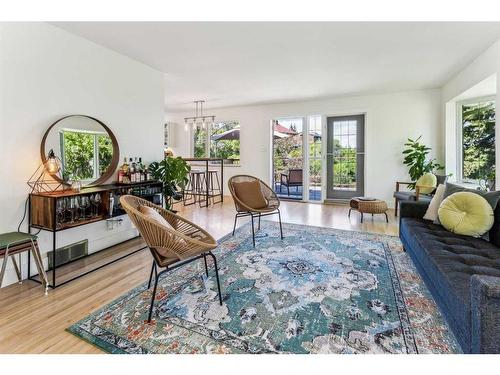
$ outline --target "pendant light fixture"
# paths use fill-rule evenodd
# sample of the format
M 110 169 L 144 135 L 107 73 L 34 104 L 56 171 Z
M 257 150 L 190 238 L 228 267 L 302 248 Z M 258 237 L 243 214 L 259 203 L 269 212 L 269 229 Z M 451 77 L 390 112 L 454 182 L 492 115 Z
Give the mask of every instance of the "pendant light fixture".
M 207 127 L 207 121 L 210 121 L 212 124 L 215 120 L 215 115 L 205 115 L 203 112 L 203 106 L 206 101 L 200 100 L 196 100 L 198 101 L 194 101 L 195 105 L 195 115 L 191 117 L 184 117 L 185 125 L 190 125 L 194 128 L 201 125 L 205 130 Z

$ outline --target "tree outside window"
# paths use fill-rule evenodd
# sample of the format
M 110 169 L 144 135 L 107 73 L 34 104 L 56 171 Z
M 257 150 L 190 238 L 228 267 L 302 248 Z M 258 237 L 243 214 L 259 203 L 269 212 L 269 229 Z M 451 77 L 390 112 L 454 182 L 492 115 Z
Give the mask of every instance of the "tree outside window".
M 461 105 L 462 131 L 462 179 L 466 181 L 489 180 L 495 180 L 495 103 L 493 100 L 485 101 Z
M 228 161 L 232 164 L 238 164 L 240 159 L 240 127 L 238 121 L 222 121 L 213 123 L 205 127 L 201 126 L 197 126 L 194 131 L 194 157 L 204 157 L 221 158 Z M 206 138 L 210 135 L 209 139 Z

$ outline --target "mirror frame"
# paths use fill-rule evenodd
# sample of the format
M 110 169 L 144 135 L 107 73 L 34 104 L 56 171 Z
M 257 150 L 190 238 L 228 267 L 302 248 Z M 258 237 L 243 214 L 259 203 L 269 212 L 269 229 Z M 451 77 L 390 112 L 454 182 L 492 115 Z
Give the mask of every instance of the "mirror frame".
M 95 121 L 101 125 L 107 132 L 112 142 L 113 148 L 113 156 L 110 164 L 104 174 L 89 184 L 84 186 L 95 186 L 101 184 L 110 178 L 115 172 L 118 166 L 119 160 L 119 148 L 118 143 L 115 136 L 108 126 L 107 126 L 101 121 L 94 117 L 86 115 L 74 114 L 62 117 L 57 120 L 49 126 L 44 135 L 41 142 L 40 151 L 42 162 L 44 165 L 47 160 L 47 156 L 45 153 L 45 145 L 48 135 L 52 128 L 60 122 L 66 119 L 73 117 L 81 117 L 89 119 Z M 51 174 L 52 177 L 57 181 L 61 183 L 66 183 L 56 174 Z

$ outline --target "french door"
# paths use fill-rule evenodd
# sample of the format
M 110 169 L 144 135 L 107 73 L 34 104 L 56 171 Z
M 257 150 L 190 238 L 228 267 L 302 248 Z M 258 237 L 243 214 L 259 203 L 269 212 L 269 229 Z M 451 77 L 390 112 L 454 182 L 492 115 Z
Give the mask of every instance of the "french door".
M 364 115 L 352 115 L 348 116 L 327 117 L 327 135 L 326 170 L 326 196 L 327 200 L 345 200 L 357 196 L 362 196 L 364 193 L 364 126 L 365 120 Z

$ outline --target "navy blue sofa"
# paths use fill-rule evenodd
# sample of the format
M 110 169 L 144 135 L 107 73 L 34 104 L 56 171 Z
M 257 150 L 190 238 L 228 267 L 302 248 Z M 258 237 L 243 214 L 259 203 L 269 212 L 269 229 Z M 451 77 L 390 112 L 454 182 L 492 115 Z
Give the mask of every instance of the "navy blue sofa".
M 429 202 L 408 202 L 401 202 L 400 211 L 400 236 L 404 249 L 408 253 L 435 300 L 447 322 L 454 333 L 464 353 L 500 353 L 500 204 L 495 211 L 495 223 L 489 233 L 489 242 L 483 239 L 453 234 L 442 227 L 423 218 L 428 206 Z

